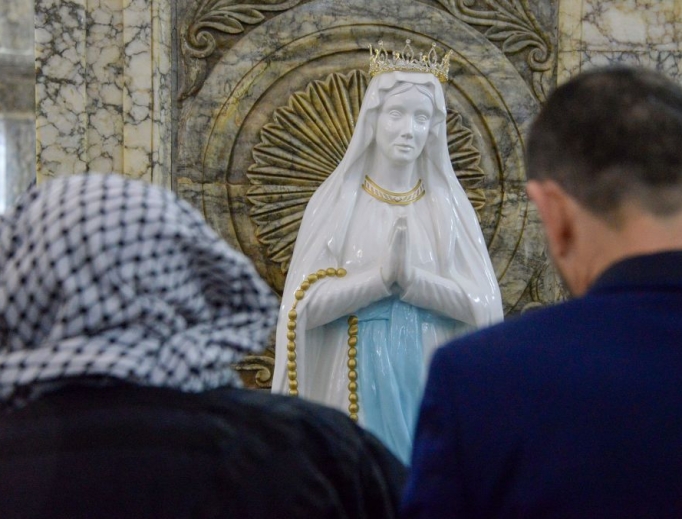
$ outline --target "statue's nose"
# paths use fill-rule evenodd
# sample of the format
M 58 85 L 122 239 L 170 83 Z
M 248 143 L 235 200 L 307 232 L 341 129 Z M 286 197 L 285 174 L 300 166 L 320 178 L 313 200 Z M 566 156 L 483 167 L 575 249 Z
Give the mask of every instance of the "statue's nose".
M 414 131 L 414 127 L 415 121 L 411 118 L 406 118 L 406 120 L 402 129 L 401 136 L 409 138 L 413 137 Z

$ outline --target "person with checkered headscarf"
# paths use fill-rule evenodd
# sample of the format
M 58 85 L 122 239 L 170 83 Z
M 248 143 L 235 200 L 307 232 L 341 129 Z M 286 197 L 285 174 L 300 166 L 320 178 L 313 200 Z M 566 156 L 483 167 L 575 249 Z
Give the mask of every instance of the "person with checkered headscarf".
M 401 465 L 373 438 L 337 412 L 292 399 L 240 389 L 240 379 L 231 366 L 245 355 L 262 351 L 276 319 L 277 300 L 248 259 L 222 241 L 191 206 L 168 191 L 115 175 L 90 174 L 59 178 L 33 188 L 0 221 L 0 517 L 279 517 L 369 517 L 393 515 L 404 473 Z

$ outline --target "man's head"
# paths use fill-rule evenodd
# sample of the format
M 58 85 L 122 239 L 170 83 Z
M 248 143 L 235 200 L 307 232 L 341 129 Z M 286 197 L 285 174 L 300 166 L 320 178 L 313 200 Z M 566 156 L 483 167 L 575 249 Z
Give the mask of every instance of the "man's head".
M 625 256 L 678 247 L 671 233 L 671 224 L 677 222 L 682 214 L 682 87 L 652 71 L 620 67 L 597 70 L 580 75 L 558 88 L 550 97 L 531 129 L 527 147 L 528 194 L 537 205 L 546 230 L 552 256 L 574 293 L 582 294 L 599 273 L 612 262 Z M 639 236 L 633 230 L 646 231 L 645 236 Z
M 250 261 L 218 237 L 197 210 L 170 192 L 142 182 L 115 175 L 88 174 L 59 177 L 29 190 L 0 222 L 0 408 L 18 406 L 24 399 L 38 396 L 31 389 L 38 383 L 85 376 L 111 377 L 139 385 L 172 388 L 193 393 L 238 383 L 238 374 L 230 367 L 246 354 L 263 350 L 276 316 L 277 301 Z

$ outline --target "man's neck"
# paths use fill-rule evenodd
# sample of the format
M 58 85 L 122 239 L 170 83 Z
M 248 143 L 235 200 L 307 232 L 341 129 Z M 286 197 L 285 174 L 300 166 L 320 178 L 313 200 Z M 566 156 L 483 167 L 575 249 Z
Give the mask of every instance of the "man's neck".
M 674 250 L 682 250 L 682 212 L 666 217 L 657 217 L 634 206 L 620 212 L 617 224 L 609 223 L 592 215 L 593 220 L 584 222 L 579 253 L 583 256 L 575 270 L 572 291 L 578 295 L 585 293 L 598 277 L 610 266 L 626 258 Z

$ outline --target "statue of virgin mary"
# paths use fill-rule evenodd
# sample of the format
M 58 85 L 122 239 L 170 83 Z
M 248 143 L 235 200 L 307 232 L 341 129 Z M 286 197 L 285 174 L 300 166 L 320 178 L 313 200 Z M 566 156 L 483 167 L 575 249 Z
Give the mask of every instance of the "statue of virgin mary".
M 273 391 L 293 394 L 344 410 L 378 437 L 407 464 L 429 360 L 435 349 L 455 336 L 503 319 L 501 296 L 477 217 L 453 170 L 447 147 L 445 98 L 438 78 L 430 72 L 396 71 L 377 72 L 369 83 L 348 149 L 335 171 L 320 185 L 307 206 L 297 238 L 284 289 L 276 338 L 276 356 Z

